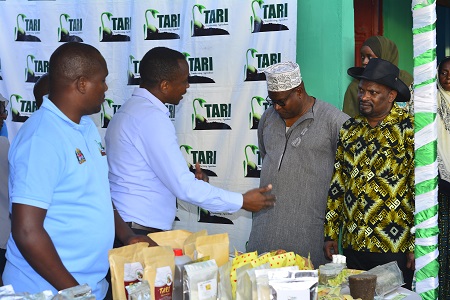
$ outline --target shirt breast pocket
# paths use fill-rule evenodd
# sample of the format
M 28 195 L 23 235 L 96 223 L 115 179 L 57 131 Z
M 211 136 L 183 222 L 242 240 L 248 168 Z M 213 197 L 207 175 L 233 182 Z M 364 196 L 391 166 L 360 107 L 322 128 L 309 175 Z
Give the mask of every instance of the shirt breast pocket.
M 374 167 L 376 173 L 379 177 L 384 178 L 390 181 L 394 180 L 398 180 L 399 176 L 401 177 L 405 175 L 405 167 L 407 167 L 407 158 L 405 148 L 403 143 L 397 141 L 393 143 L 385 143 L 380 147 L 379 152 L 376 163 Z

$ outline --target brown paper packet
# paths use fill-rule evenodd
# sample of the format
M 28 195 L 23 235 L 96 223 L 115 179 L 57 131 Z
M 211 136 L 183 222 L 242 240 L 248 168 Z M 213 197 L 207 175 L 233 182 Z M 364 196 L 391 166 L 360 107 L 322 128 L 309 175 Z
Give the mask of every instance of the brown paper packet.
M 140 262 L 144 267 L 144 261 L 135 256 L 143 249 L 148 248 L 148 243 L 142 243 L 138 243 L 113 249 L 110 250 L 108 254 L 109 264 L 110 262 L 111 281 L 113 297 L 115 299 L 126 299 L 125 293 L 124 278 L 124 265 L 127 263 Z
M 192 233 L 192 232 L 184 230 L 169 230 L 171 231 L 166 231 L 151 233 L 147 235 L 160 246 L 169 246 L 172 248 L 178 248 L 183 249 L 184 241 L 185 243 L 186 238 L 193 234 Z
M 189 236 L 186 239 L 183 246 L 183 250 L 184 254 L 189 256 L 192 259 L 190 260 L 194 260 L 196 259 L 195 254 L 195 242 L 198 237 L 207 235 L 207 230 L 203 230 L 193 233 Z
M 172 295 L 173 283 L 173 276 L 175 269 L 175 262 L 173 249 L 169 246 L 159 246 L 155 247 L 149 247 L 141 250 L 137 256 L 139 259 L 144 261 L 144 279 L 148 281 L 150 285 L 152 300 L 158 300 Z
M 201 236 L 196 239 L 195 246 L 197 257 L 200 258 L 206 256 L 210 256 L 210 258 L 215 260 L 219 268 L 220 267 L 229 261 L 229 238 L 227 233 L 222 234 L 218 234 L 206 236 Z

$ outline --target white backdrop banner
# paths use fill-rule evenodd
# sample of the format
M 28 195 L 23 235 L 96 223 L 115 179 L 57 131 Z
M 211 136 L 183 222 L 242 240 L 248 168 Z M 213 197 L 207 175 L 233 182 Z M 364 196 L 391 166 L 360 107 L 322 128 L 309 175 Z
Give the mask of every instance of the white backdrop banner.
M 198 161 L 213 185 L 238 192 L 244 192 L 259 185 L 260 159 L 257 144 L 256 129 L 261 115 L 268 106 L 265 100 L 267 93 L 263 69 L 280 61 L 296 60 L 297 0 L 206 0 L 202 1 L 184 0 L 125 0 L 103 1 L 73 0 L 35 1 L 15 0 L 0 0 L 0 93 L 9 100 L 7 126 L 11 141 L 23 123 L 36 109 L 32 88 L 38 78 L 48 71 L 48 62 L 51 54 L 61 43 L 71 41 L 88 43 L 98 48 L 107 61 L 109 72 L 107 79 L 109 89 L 101 112 L 92 116 L 103 137 L 110 120 L 139 83 L 139 61 L 147 51 L 156 46 L 164 46 L 178 50 L 184 54 L 190 68 L 190 88 L 178 106 L 169 106 L 171 117 L 177 131 L 180 148 L 191 168 Z M 243 211 L 233 214 L 214 214 L 179 200 L 177 219 L 174 223 L 174 229 L 182 228 L 193 231 L 207 229 L 210 234 L 229 232 L 231 249 L 244 250 L 251 226 L 251 214 Z

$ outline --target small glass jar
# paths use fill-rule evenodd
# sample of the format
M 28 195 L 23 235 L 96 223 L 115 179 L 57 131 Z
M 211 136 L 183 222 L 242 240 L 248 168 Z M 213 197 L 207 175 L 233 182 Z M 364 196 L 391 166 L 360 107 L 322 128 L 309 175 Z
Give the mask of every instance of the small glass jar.
M 321 265 L 319 268 L 319 284 L 327 286 L 329 285 L 329 280 L 335 279 L 343 269 L 345 265 L 341 264 L 336 264 L 330 263 L 332 264 Z
M 346 263 L 326 263 L 328 264 L 324 264 L 328 267 L 337 268 L 335 269 L 340 269 L 341 271 L 346 268 L 347 268 Z

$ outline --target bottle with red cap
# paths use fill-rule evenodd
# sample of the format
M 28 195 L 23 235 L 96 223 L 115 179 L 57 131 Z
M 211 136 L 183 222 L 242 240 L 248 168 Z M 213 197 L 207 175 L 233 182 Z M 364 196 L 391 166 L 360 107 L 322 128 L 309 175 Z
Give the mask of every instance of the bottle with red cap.
M 185 299 L 186 300 L 183 296 L 183 281 L 184 265 L 187 263 L 191 262 L 191 260 L 189 256 L 183 254 L 183 253 L 182 249 L 178 248 L 174 248 L 173 250 L 175 255 L 175 272 L 173 282 L 174 283 L 173 288 L 173 300 L 181 300 Z

